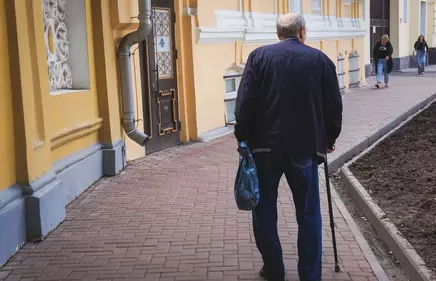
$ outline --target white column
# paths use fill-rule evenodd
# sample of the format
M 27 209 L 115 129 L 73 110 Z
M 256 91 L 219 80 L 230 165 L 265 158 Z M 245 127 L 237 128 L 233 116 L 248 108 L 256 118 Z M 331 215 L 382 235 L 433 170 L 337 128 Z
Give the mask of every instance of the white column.
M 431 47 L 436 47 L 436 3 L 434 4 L 433 15 L 433 31 L 432 38 L 433 36 L 432 44 L 433 46 Z
M 290 4 L 289 2 L 290 12 L 295 13 L 296 13 L 300 14 L 302 11 L 302 0 L 289 0 Z
M 365 60 L 365 64 L 370 64 L 371 53 L 373 46 L 370 45 L 370 38 L 372 31 L 370 28 L 370 1 L 369 0 L 364 2 L 363 10 L 364 10 L 365 19 L 363 22 L 364 27 L 365 25 L 366 32 L 364 42 L 365 40 L 365 55 L 364 53 Z

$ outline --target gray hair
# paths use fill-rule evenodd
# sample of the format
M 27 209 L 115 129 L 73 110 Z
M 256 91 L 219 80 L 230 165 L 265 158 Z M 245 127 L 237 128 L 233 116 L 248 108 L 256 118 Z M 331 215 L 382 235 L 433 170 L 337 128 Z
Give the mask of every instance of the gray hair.
M 381 38 L 381 40 L 384 40 L 389 41 L 390 39 L 388 35 L 386 34 L 384 34 Z
M 306 29 L 306 24 L 305 20 L 303 16 L 299 14 L 287 13 L 289 14 L 282 15 L 278 18 L 276 26 L 277 30 L 277 34 L 280 36 L 286 37 L 293 36 L 297 36 L 301 29 Z

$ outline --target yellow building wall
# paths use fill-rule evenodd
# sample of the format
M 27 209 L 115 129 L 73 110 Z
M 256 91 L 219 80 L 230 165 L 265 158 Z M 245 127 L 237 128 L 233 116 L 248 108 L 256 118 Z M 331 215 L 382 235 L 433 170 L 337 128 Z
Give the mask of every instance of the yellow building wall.
M 113 15 L 112 4 L 115 0 L 109 1 L 92 1 L 92 13 L 95 20 L 93 21 L 95 57 L 95 65 L 97 65 L 96 74 L 97 88 L 99 104 L 99 112 L 100 116 L 104 121 L 100 130 L 100 141 L 104 144 L 112 143 L 118 140 L 121 136 L 120 102 L 119 97 L 118 70 L 116 50 L 117 42 L 114 42 L 114 34 L 112 25 L 114 20 L 120 17 L 110 17 Z M 129 19 L 129 21 L 138 21 L 135 19 Z
M 426 40 L 429 46 L 429 47 L 433 46 L 433 34 L 435 30 L 434 21 L 434 15 L 435 3 L 428 3 L 427 10 L 427 33 Z
M 302 3 L 302 10 L 304 14 L 310 14 L 311 12 L 311 1 L 309 0 L 303 0 Z
M 225 107 L 224 103 L 225 95 L 225 85 L 223 77 L 226 69 L 232 66 L 235 62 L 235 44 L 203 45 L 199 44 L 194 46 L 194 77 L 196 101 L 197 123 L 197 130 L 199 135 L 210 130 L 225 126 Z
M 216 21 L 215 10 L 231 10 L 238 11 L 238 1 L 232 0 L 221 0 L 217 1 L 203 0 L 198 0 L 197 8 L 198 16 L 198 21 L 201 27 L 216 27 Z M 267 1 L 269 0 L 264 0 Z
M 47 128 L 49 119 L 47 114 L 49 110 L 48 101 L 48 79 L 41 80 L 42 75 L 47 76 L 47 68 L 43 35 L 43 27 L 41 3 L 25 0 L 18 0 L 14 1 L 5 1 L 7 14 L 9 58 L 11 77 L 11 87 L 13 94 L 14 128 L 15 141 L 15 157 L 17 182 L 22 183 L 30 182 L 36 179 L 51 168 L 50 149 L 50 140 Z
M 256 12 L 267 13 L 271 13 L 271 14 L 275 13 L 275 5 L 277 5 L 276 0 L 252 0 L 252 10 L 250 11 Z
M 249 44 L 241 44 L 241 42 L 222 44 L 198 44 L 193 39 L 193 47 L 195 95 L 197 132 L 199 135 L 210 130 L 225 126 L 225 121 L 224 116 L 225 106 L 223 101 L 225 97 L 225 84 L 223 78 L 224 71 L 232 65 L 238 65 L 245 63 L 250 53 L 261 45 Z M 338 53 L 341 52 L 346 59 L 344 63 L 345 77 L 345 85 L 349 87 L 349 63 L 348 58 L 350 53 L 355 50 L 360 54 L 359 63 L 360 72 L 359 77 L 361 82 L 365 80 L 364 73 L 365 58 L 364 39 L 363 38 L 307 42 L 307 45 L 321 50 L 329 56 L 336 65 L 337 63 Z M 215 10 L 232 10 L 236 11 L 238 7 L 236 0 L 219 2 L 212 4 L 208 1 L 208 7 L 204 6 L 204 1 L 200 0 L 198 3 L 198 16 L 193 18 L 196 26 L 205 27 L 216 27 Z M 281 1 L 257 0 L 243 0 L 243 10 L 264 13 L 273 13 L 276 7 L 279 12 L 287 12 L 289 8 L 288 1 Z M 346 17 L 359 16 L 363 7 L 359 5 L 349 6 L 345 6 L 339 1 L 340 5 L 336 6 L 333 1 L 326 0 L 323 2 L 324 8 L 324 14 L 336 15 L 338 9 L 343 12 L 342 16 Z M 303 12 L 307 13 L 311 11 L 310 0 L 305 0 L 303 3 Z
M 253 44 L 254 45 L 244 45 L 240 46 L 241 50 L 241 61 L 237 62 L 237 64 L 245 63 L 247 61 L 248 57 L 249 56 L 251 52 L 260 47 L 261 47 L 261 45 L 257 45 Z
M 52 163 L 99 142 L 111 144 L 121 137 L 119 106 L 119 94 L 117 80 L 116 44 L 113 38 L 110 6 L 113 2 L 85 0 L 90 89 L 55 95 L 50 95 L 43 29 L 43 17 L 40 3 L 32 0 L 22 0 L 10 1 L 2 0 L 0 10 L 3 13 L 8 10 L 7 16 L 1 15 L 1 36 L 6 38 L 4 24 L 7 20 L 9 39 L 1 41 L 1 57 L 9 58 L 10 71 L 16 74 L 12 76 L 8 85 L 9 74 L 7 66 L 8 60 L 1 60 L 1 100 L 2 128 L 6 133 L 1 135 L 0 139 L 5 143 L 0 149 L 9 148 L 9 154 L 1 152 L 2 159 L 9 162 L 8 167 L 15 167 L 17 182 L 22 183 L 32 182 L 51 169 Z M 8 175 L 0 177 L 0 186 L 7 185 L 1 181 L 13 182 L 15 178 L 11 176 L 8 169 L 1 167 Z M 15 142 L 15 166 L 13 162 L 13 146 L 10 139 L 14 135 L 21 142 Z M 12 127 L 10 113 L 13 107 L 14 119 L 14 132 L 11 133 Z M 14 92 L 12 105 L 8 94 Z
M 195 90 L 194 75 L 194 65 L 193 44 L 195 44 L 195 32 L 194 28 L 196 27 L 197 17 L 184 16 L 184 0 L 180 0 L 175 2 L 176 15 L 178 24 L 176 24 L 176 45 L 179 53 L 181 54 L 177 62 L 177 78 L 179 98 L 179 117 L 181 121 L 181 141 L 184 142 L 196 139 L 197 137 Z
M 352 18 L 352 12 L 351 5 L 344 5 L 343 8 L 343 15 L 342 17 L 348 18 Z
M 136 18 L 139 12 L 138 1 L 136 0 L 108 0 L 104 2 L 109 1 L 110 9 L 110 16 L 112 28 L 116 30 L 132 30 L 136 28 L 140 21 Z
M 9 0 L 0 0 L 0 37 L 3 40 L 0 40 L 0 83 L 0 169 L 1 173 L 0 178 L 0 192 L 6 188 L 14 184 L 16 180 L 15 169 L 15 154 L 13 122 L 12 101 L 12 91 L 10 81 L 9 60 L 7 28 L 6 27 L 6 11 L 5 2 Z
M 91 132 L 87 135 L 66 143 L 61 147 L 54 147 L 53 141 L 57 136 L 74 131 L 77 127 L 82 128 L 87 125 L 99 122 L 98 98 L 95 71 L 96 67 L 94 57 L 93 21 L 91 6 L 91 0 L 86 0 L 86 12 L 88 51 L 90 90 L 81 91 L 65 94 L 50 96 L 49 105 L 51 109 L 49 112 L 50 116 L 49 131 L 52 141 L 52 162 L 56 161 L 74 152 L 79 151 L 97 142 L 98 140 L 98 130 L 102 125 L 95 126 L 95 131 Z M 43 79 L 47 77 L 46 75 L 42 75 Z M 43 42 L 43 37 L 39 39 Z
M 420 34 L 420 1 L 416 1 L 418 5 L 412 5 L 412 1 L 409 1 L 408 9 L 409 11 L 409 44 L 408 44 L 413 50 L 413 46 L 415 42 Z
M 319 46 L 315 46 L 313 47 L 318 48 L 322 51 L 337 65 L 338 51 L 337 40 L 325 40 L 327 41 L 323 41 L 319 44 L 315 44 L 317 45 L 321 45 L 318 47 Z

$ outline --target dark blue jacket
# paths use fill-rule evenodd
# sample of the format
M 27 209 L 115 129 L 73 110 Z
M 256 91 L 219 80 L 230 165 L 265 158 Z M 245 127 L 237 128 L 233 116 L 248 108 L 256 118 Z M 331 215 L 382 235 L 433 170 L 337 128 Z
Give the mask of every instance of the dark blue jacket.
M 261 47 L 251 53 L 247 61 L 238 92 L 235 114 L 236 118 L 235 135 L 238 141 L 246 141 L 251 150 L 262 148 L 270 149 L 274 152 L 284 153 L 294 155 L 315 155 L 319 153 L 325 154 L 328 148 L 332 148 L 341 131 L 342 119 L 342 100 L 334 63 L 322 52 L 301 43 L 296 38 L 288 38 L 281 42 Z

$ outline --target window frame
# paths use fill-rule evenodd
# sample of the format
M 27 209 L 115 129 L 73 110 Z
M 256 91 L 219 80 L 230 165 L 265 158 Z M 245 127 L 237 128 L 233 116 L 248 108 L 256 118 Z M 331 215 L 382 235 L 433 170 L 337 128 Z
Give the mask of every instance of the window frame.
M 323 13 L 323 0 L 311 0 L 311 14 L 314 15 L 322 15 Z M 320 7 L 315 9 L 314 9 L 312 4 L 313 4 L 314 1 L 319 1 Z
M 224 101 L 225 105 L 225 117 L 226 125 L 234 125 L 236 122 L 236 120 L 229 120 L 229 117 L 227 113 L 228 109 L 227 109 L 229 101 L 230 102 L 234 102 L 237 98 L 237 94 L 242 77 L 242 73 L 238 74 L 225 75 L 223 78 L 224 82 L 228 80 L 234 80 L 235 82 L 235 90 L 230 92 L 226 92 L 225 95 Z
M 89 44 L 90 36 L 87 23 L 88 21 L 87 15 L 89 11 L 87 9 L 86 0 L 74 1 L 65 1 L 61 7 L 63 12 L 54 13 L 53 10 L 58 10 L 57 6 L 53 7 L 44 2 L 44 0 L 39 0 L 41 3 L 43 26 L 44 42 L 46 53 L 46 60 L 48 71 L 48 80 L 50 95 L 54 96 L 72 93 L 90 91 L 91 87 L 92 71 L 90 65 L 90 46 Z M 58 39 L 56 33 L 57 26 L 64 26 L 64 38 Z M 60 48 L 64 40 L 67 46 L 66 51 Z M 62 52 L 61 59 L 57 54 Z M 61 5 L 60 1 L 57 5 Z

